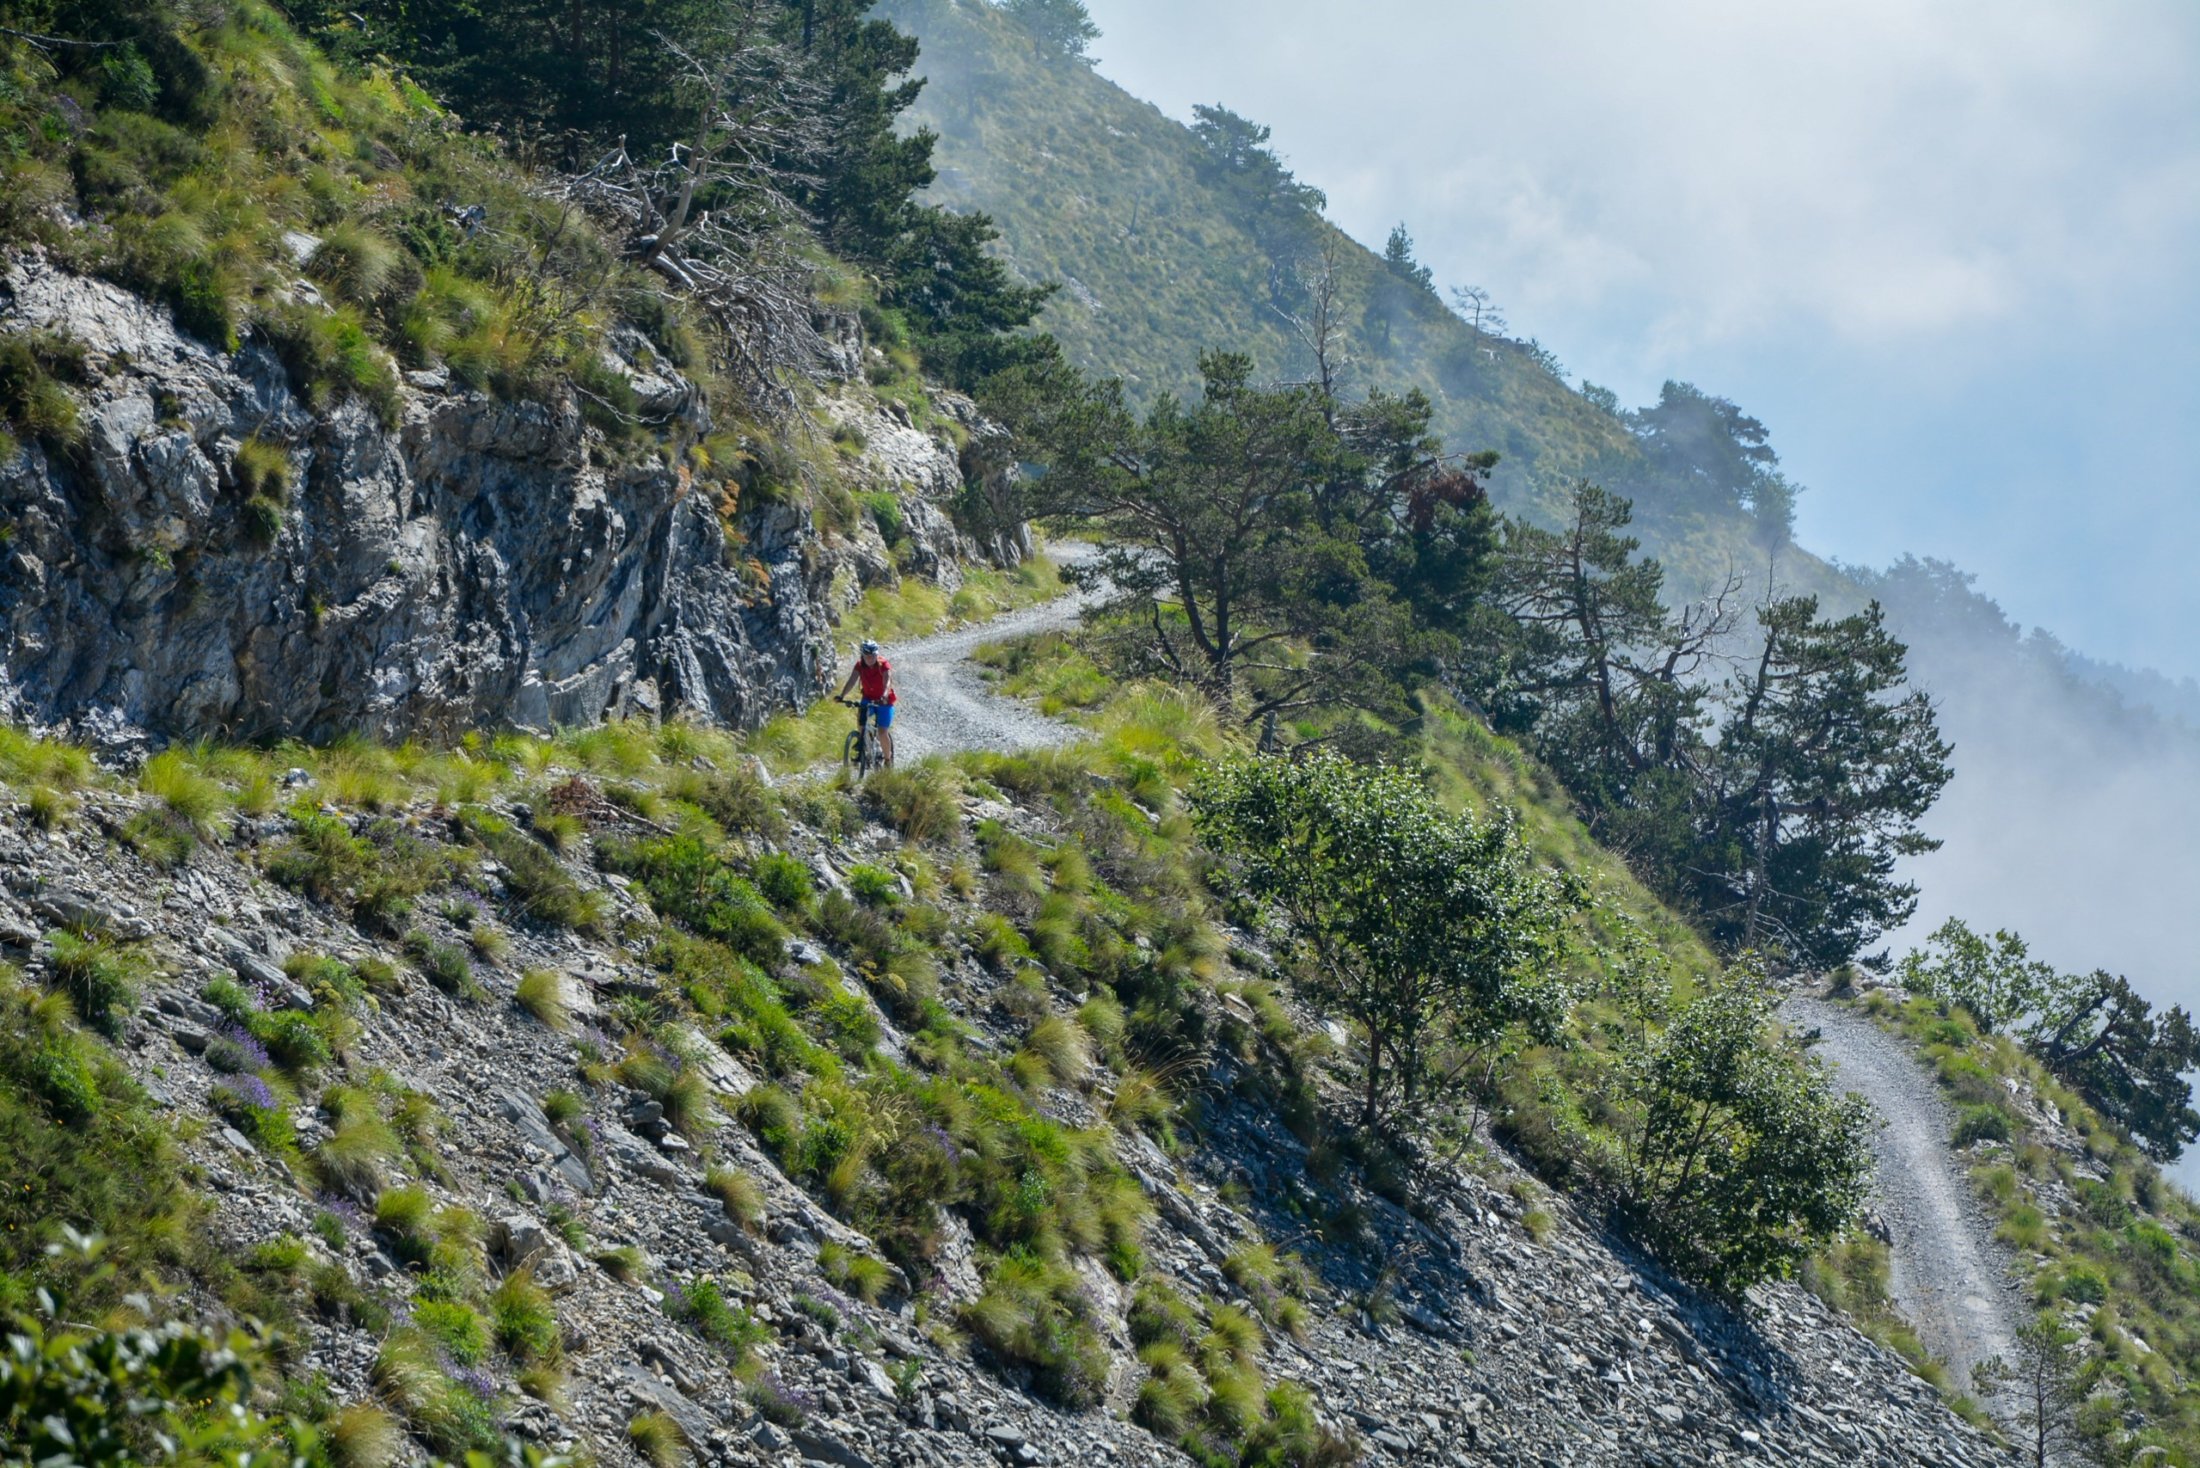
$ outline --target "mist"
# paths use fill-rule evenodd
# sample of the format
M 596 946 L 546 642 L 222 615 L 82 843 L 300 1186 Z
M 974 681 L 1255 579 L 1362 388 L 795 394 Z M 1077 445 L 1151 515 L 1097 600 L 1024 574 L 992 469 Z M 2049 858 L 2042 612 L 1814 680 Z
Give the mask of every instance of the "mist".
M 2200 734 L 2173 712 L 2127 700 L 2091 660 L 2074 655 L 2042 630 L 2024 634 L 1950 566 L 1906 559 L 1885 573 L 1849 570 L 1888 606 L 1890 622 L 1910 641 L 1912 679 L 1934 695 L 1955 774 L 1924 824 L 1941 849 L 1908 861 L 1904 875 L 1922 888 L 1916 917 L 1887 941 L 1897 957 L 1951 916 L 1978 928 L 2022 933 L 2037 956 L 2067 970 L 2123 973 L 2150 1002 L 2200 1008 L 2200 978 L 2189 921 L 2200 891 Z M 2190 1153 L 2170 1170 L 2189 1191 L 2200 1193 L 2200 1153 Z M 2125 677 L 2124 688 L 2177 692 L 2178 684 Z

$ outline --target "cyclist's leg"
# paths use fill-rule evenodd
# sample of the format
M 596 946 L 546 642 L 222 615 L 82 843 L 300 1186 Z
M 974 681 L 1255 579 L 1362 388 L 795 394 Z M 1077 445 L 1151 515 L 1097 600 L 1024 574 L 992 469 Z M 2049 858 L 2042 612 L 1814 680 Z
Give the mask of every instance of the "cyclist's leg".
M 875 716 L 883 765 L 891 766 L 894 759 L 894 746 L 891 731 L 895 705 L 883 703 L 875 705 Z

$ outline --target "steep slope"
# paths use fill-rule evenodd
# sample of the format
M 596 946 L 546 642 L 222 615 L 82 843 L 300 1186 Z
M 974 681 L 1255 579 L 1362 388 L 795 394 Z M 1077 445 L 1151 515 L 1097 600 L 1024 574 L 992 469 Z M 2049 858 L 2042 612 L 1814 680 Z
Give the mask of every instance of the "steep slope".
M 1902 1366 L 1793 1285 L 1762 1289 L 1746 1318 L 1706 1301 L 1493 1155 L 1433 1173 L 1405 1209 L 1384 1181 L 1285 1127 L 1279 1096 L 1328 1107 L 1321 1027 L 1264 980 L 1255 936 L 1159 905 L 1179 882 L 1171 800 L 1150 771 L 1211 753 L 1195 709 L 1165 701 L 1066 757 L 978 757 L 875 785 L 860 803 L 820 783 L 764 788 L 728 744 L 693 729 L 627 727 L 440 757 L 347 750 L 172 759 L 142 793 L 81 772 L 74 811 L 10 800 L 0 850 L 0 941 L 31 977 L 7 1001 L 61 988 L 109 1023 L 144 1099 L 115 1082 L 77 1105 L 149 1109 L 205 1183 L 206 1231 L 294 1336 L 283 1399 L 309 1415 L 366 1400 L 445 1453 L 496 1428 L 625 1463 L 669 1433 L 718 1463 L 1184 1462 L 1175 1438 L 1250 1461 L 1992 1463 L 1998 1454 Z M 103 834 L 178 820 L 189 806 L 205 831 L 167 865 L 147 865 Z M 36 1192 L 20 1201 L 48 1232 L 89 1200 Z M 1164 1023 L 1118 1006 L 1176 972 Z M 61 751 L 13 742 L 8 769 L 69 765 Z M 274 778 L 301 796 L 287 813 L 253 813 Z M 61 1269 L 11 1234 L 8 1269 Z M 375 896 L 347 853 L 407 882 Z M 1089 955 L 1048 927 L 1081 910 Z M 85 943 L 113 982 L 87 993 Z
M 2049 1413 L 2049 1461 L 2087 1461 L 2089 1451 L 2110 1462 L 2190 1462 L 2200 1450 L 2200 1408 L 2189 1385 L 2200 1356 L 2200 1210 L 2128 1138 L 2010 1037 L 1984 1033 L 1961 1006 L 1855 976 L 1855 989 L 1805 1003 L 1813 1019 L 1825 1017 L 1837 1053 L 1873 1052 L 1900 1075 L 1896 1087 L 1912 1103 L 1916 1077 L 1931 1076 L 1951 1117 L 1946 1140 L 1961 1191 L 1955 1206 L 1993 1227 L 1992 1256 L 2006 1257 L 2020 1289 L 2012 1300 L 2015 1323 L 2049 1332 L 2046 1379 L 2055 1390 Z M 1966 1288 L 1954 1279 L 1928 1282 L 1950 1292 Z M 2022 1389 L 2000 1401 L 2004 1412 L 2022 1400 Z M 2024 1446 L 2037 1449 L 2035 1417 Z
M 1780 552 L 1779 579 L 1842 612 L 1877 597 L 1911 650 L 1912 680 L 1935 696 L 1957 776 L 1925 826 L 1946 849 L 1905 863 L 1905 876 L 1925 885 L 1924 932 L 1951 913 L 2026 930 L 2069 965 L 2124 969 L 2158 1002 L 2189 1002 L 2182 895 L 2200 883 L 2200 825 L 2193 808 L 2200 740 L 2178 722 L 2190 703 L 2174 684 L 2109 669 L 2015 626 L 1951 567 L 1909 562 L 1885 572 L 1824 564 L 1794 545 Z M 1149 392 L 1186 386 L 1202 346 L 1250 349 L 1270 373 L 1305 372 L 1304 348 L 1276 307 L 1272 255 L 1243 220 L 1244 210 L 1210 174 L 1193 131 L 1081 65 L 1047 58 L 1013 19 L 979 0 L 895 0 L 890 10 L 924 42 L 917 69 L 929 79 L 916 115 L 940 132 L 938 196 L 995 215 L 1010 255 L 1028 278 L 1063 282 L 1044 321 L 1088 369 L 1125 375 Z M 1535 514 L 1572 475 L 1586 474 L 1633 498 L 1645 549 L 1666 559 L 1674 596 L 1695 596 L 1736 568 L 1759 587 L 1764 553 L 1748 517 L 1651 463 L 1627 425 L 1553 376 L 1522 343 L 1479 337 L 1430 294 L 1396 278 L 1379 258 L 1319 223 L 1301 252 L 1337 245 L 1354 386 L 1421 386 L 1438 403 L 1438 425 L 1453 449 L 1504 452 L 1493 486 L 1503 507 Z M 1387 340 L 1371 334 L 1376 317 L 1389 321 Z
M 1307 311 L 1297 279 L 1334 248 L 1348 391 L 1422 389 L 1436 404 L 1435 428 L 1454 450 L 1503 453 L 1493 489 L 1505 508 L 1548 516 L 1574 478 L 1588 476 L 1635 496 L 1645 542 L 1670 565 L 1677 589 L 1691 597 L 1723 580 L 1731 566 L 1760 571 L 1766 558 L 1753 522 L 1734 505 L 1655 472 L 1626 426 L 1605 408 L 1569 388 L 1530 344 L 1474 330 L 1428 289 L 1410 284 L 1325 221 L 1310 220 L 1286 248 L 1265 245 L 1225 188 L 1210 175 L 1192 131 L 1083 66 L 1047 59 L 1015 22 L 982 0 L 891 0 L 881 10 L 920 38 L 925 89 L 911 117 L 939 131 L 937 199 L 993 215 L 1014 265 L 1029 279 L 1063 284 L 1042 321 L 1088 371 L 1122 376 L 1143 396 L 1195 385 L 1197 353 L 1212 348 L 1250 351 L 1267 374 L 1304 374 L 1310 367 L 1304 337 L 1289 318 Z M 1822 563 L 1790 546 L 1779 561 L 1782 578 L 1804 590 L 1833 584 Z

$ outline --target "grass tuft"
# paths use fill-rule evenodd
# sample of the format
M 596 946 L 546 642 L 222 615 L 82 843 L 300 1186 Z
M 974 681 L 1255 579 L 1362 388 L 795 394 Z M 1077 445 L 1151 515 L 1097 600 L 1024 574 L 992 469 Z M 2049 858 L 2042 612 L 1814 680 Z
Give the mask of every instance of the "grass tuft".
M 561 975 L 549 969 L 536 968 L 527 970 L 522 976 L 515 991 L 516 1002 L 550 1030 L 563 1031 L 568 1027 L 570 1019 L 564 996 L 564 984 Z

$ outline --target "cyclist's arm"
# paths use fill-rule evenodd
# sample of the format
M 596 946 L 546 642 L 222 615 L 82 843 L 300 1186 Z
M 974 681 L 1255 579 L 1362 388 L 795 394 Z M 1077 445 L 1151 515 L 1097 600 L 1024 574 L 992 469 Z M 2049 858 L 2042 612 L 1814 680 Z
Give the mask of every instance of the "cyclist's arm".
M 889 668 L 885 685 L 883 690 L 881 702 L 890 704 L 897 702 L 897 691 L 893 674 Z
M 844 682 L 837 696 L 842 699 L 846 698 L 850 690 L 857 682 L 858 674 L 857 670 L 852 670 Z

